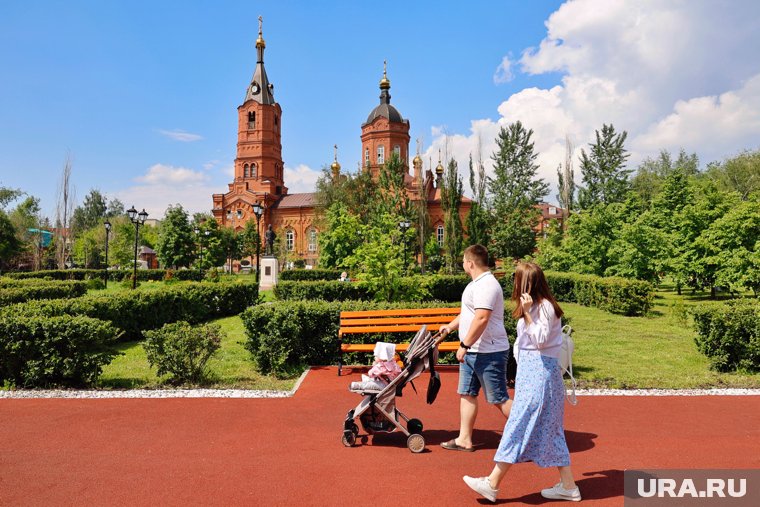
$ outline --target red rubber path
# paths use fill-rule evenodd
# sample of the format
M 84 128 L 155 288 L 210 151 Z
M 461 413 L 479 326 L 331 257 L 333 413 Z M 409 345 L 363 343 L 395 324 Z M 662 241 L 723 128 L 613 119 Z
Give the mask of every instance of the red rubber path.
M 382 504 L 456 506 L 482 503 L 462 482 L 461 475 L 487 475 L 505 421 L 495 410 L 482 405 L 475 436 L 480 445 L 476 453 L 446 451 L 437 444 L 454 436 L 459 421 L 455 369 L 442 371 L 443 386 L 435 405 L 425 405 L 426 374 L 418 380 L 418 395 L 409 387 L 398 401 L 398 409 L 423 421 L 427 452 L 410 454 L 400 433 L 370 437 L 366 444 L 346 449 L 340 442 L 343 418 L 361 399 L 346 390 L 350 381 L 358 379 L 356 372 L 337 378 L 335 368 L 313 368 L 293 398 L 277 399 L 0 399 L 0 505 L 351 505 Z M 576 408 L 566 405 L 565 427 L 574 471 L 586 505 L 623 505 L 623 470 L 630 468 L 760 468 L 760 396 L 583 397 Z M 556 483 L 556 469 L 542 469 L 526 462 L 512 468 L 500 492 L 499 503 L 562 505 L 542 499 L 537 491 Z

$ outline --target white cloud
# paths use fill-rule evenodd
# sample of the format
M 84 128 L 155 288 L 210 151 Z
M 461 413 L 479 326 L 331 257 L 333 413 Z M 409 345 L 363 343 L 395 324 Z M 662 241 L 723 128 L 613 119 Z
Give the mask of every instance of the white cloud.
M 503 84 L 508 82 L 513 79 L 513 74 L 511 69 L 512 63 L 509 56 L 504 56 L 502 61 L 496 70 L 493 76 L 493 80 L 495 84 Z
M 303 193 L 314 192 L 317 180 L 322 172 L 312 169 L 304 164 L 300 164 L 294 168 L 286 166 L 284 169 L 284 179 L 289 193 Z
M 190 133 L 180 130 L 174 130 L 170 131 L 164 130 L 160 130 L 158 132 L 167 137 L 176 141 L 185 142 L 193 142 L 198 141 L 204 139 L 201 135 Z
M 135 181 L 143 183 L 154 184 L 177 184 L 182 185 L 203 182 L 209 178 L 205 174 L 182 167 L 177 167 L 160 164 L 155 164 L 149 168 L 145 175 L 136 177 Z
M 576 146 L 576 154 L 594 139 L 594 131 L 606 123 L 628 132 L 629 167 L 634 168 L 645 157 L 655 155 L 662 149 L 676 151 L 683 147 L 698 154 L 703 163 L 732 154 L 742 149 L 757 147 L 760 136 L 760 63 L 754 49 L 760 46 L 760 34 L 756 21 L 760 16 L 760 3 L 748 0 L 733 3 L 731 10 L 709 0 L 678 1 L 642 0 L 635 2 L 620 0 L 569 0 L 546 21 L 547 35 L 536 47 L 526 49 L 517 63 L 506 56 L 493 78 L 496 83 L 501 70 L 513 73 L 516 67 L 528 74 L 563 73 L 561 83 L 549 89 L 526 88 L 506 98 L 497 108 L 498 118 L 474 120 L 468 133 L 449 133 L 448 153 L 456 159 L 467 183 L 467 156 L 476 149 L 478 135 L 482 137 L 483 155 L 490 170 L 490 156 L 495 148 L 493 140 L 500 126 L 519 120 L 528 128 L 533 129 L 541 176 L 556 186 L 556 168 L 564 158 L 566 134 Z M 446 133 L 440 128 L 432 128 L 433 141 L 425 154 L 437 160 L 437 148 L 447 145 Z M 576 178 L 580 179 L 576 157 Z
M 181 204 L 185 210 L 192 214 L 196 212 L 210 212 L 212 205 L 212 194 L 226 192 L 226 187 L 222 184 L 213 182 L 208 174 L 190 169 L 160 164 L 156 164 L 147 169 L 144 175 L 133 178 L 137 184 L 128 188 L 114 192 L 115 196 L 119 198 L 126 206 L 135 206 L 139 209 L 145 208 L 151 218 L 161 219 L 169 205 Z

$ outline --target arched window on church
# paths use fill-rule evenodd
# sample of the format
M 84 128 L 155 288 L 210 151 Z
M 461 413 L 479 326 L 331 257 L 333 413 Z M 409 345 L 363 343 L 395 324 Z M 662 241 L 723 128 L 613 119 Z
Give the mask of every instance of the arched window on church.
M 371 149 L 367 148 L 365 150 L 365 165 L 369 165 L 370 163 L 370 150 Z
M 257 176 L 257 167 L 255 163 L 252 163 L 250 167 L 250 177 L 252 178 L 256 178 Z
M 317 248 L 317 233 L 316 229 L 313 228 L 309 230 L 308 235 L 308 251 L 311 252 L 316 252 Z
M 444 226 L 442 225 L 438 225 L 436 231 L 437 242 L 439 247 L 443 249 L 444 243 Z
M 401 157 L 401 149 L 400 145 L 395 145 L 393 151 L 400 159 Z
M 248 123 L 249 129 L 254 129 L 255 127 L 255 115 L 256 117 L 255 111 L 249 111 L 248 114 Z
M 385 152 L 384 147 L 385 146 L 381 145 L 377 147 L 377 163 L 379 164 L 383 164 L 385 160 Z
M 244 178 L 248 178 L 249 176 L 249 168 L 248 164 L 245 164 L 244 167 Z
M 286 250 L 290 252 L 294 250 L 295 238 L 295 234 L 293 230 L 292 229 L 288 229 L 285 234 L 286 240 Z

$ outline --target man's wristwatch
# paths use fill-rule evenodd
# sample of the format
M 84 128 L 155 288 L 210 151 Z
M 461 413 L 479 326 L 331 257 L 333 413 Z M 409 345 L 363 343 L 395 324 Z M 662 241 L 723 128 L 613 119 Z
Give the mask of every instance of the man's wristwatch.
M 470 346 L 465 345 L 461 340 L 459 344 L 461 346 L 459 347 L 466 349 L 464 350 L 469 350 L 470 348 Z

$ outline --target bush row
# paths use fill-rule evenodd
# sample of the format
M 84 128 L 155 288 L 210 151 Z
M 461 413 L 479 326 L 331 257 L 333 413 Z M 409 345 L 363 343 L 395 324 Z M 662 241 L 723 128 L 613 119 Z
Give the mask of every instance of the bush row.
M 34 279 L 39 278 L 57 280 L 75 280 L 104 279 L 107 271 L 109 281 L 121 281 L 130 278 L 133 274 L 133 270 L 116 270 L 90 269 L 71 269 L 69 270 L 46 270 L 30 272 L 22 272 L 6 273 L 4 276 L 19 280 L 26 279 Z M 204 275 L 203 271 L 192 269 L 173 270 L 157 269 L 137 269 L 137 281 L 159 281 L 164 280 L 167 276 L 167 271 L 170 272 L 170 276 L 182 281 L 201 281 Z
M 282 271 L 279 275 L 279 279 L 291 281 L 292 280 L 338 280 L 342 272 L 341 270 L 323 269 L 295 269 L 293 270 L 288 270 Z
M 698 349 L 710 359 L 711 367 L 719 372 L 738 371 L 756 372 L 760 371 L 760 303 L 756 300 L 735 300 L 724 303 L 711 303 L 698 305 L 691 310 L 697 332 L 695 339 Z
M 274 288 L 275 298 L 282 300 L 315 300 L 319 299 L 327 301 L 366 300 L 373 300 L 375 295 L 371 288 L 362 282 L 343 282 L 332 280 L 330 281 L 280 281 Z M 437 276 L 413 276 L 401 280 L 399 293 L 406 294 L 417 294 L 416 300 L 433 300 L 449 302 L 458 302 L 463 291 L 469 281 L 468 276 Z
M 570 302 L 589 307 L 595 307 L 617 315 L 636 316 L 645 315 L 651 308 L 654 296 L 654 287 L 650 282 L 619 277 L 601 277 L 593 275 L 547 271 L 545 274 L 549 285 L 557 300 L 564 302 Z M 513 280 L 510 272 L 499 279 L 504 289 L 506 299 L 511 298 L 513 287 Z
M 138 291 L 113 294 L 95 294 L 69 300 L 58 299 L 54 300 L 32 301 L 3 308 L 4 313 L 45 317 L 66 315 L 91 317 L 109 322 L 124 333 L 122 339 L 126 341 L 142 339 L 143 330 L 155 329 L 167 323 L 182 320 L 195 323 L 215 318 L 237 314 L 258 301 L 258 288 L 256 284 L 236 282 L 218 283 L 204 283 L 200 282 L 166 287 L 149 291 Z
M 250 307 L 241 314 L 247 335 L 246 348 L 251 352 L 259 370 L 263 373 L 287 376 L 301 371 L 305 366 L 316 365 L 337 364 L 339 355 L 337 338 L 340 325 L 340 311 L 349 311 L 406 308 L 454 307 L 459 305 L 434 301 L 423 303 L 386 303 L 359 301 L 329 302 L 322 301 L 283 301 Z M 401 343 L 408 342 L 413 336 L 409 333 L 386 333 L 373 335 L 346 335 L 345 343 L 371 343 L 378 341 Z M 354 354 L 344 354 L 343 360 L 345 364 L 366 364 L 372 359 L 371 354 Z M 506 311 L 504 323 L 510 338 L 514 340 L 516 323 Z M 452 335 L 447 341 L 459 339 Z
M 61 298 L 74 298 L 82 296 L 87 292 L 86 282 L 78 281 L 48 282 L 39 281 L 39 283 L 27 284 L 21 284 L 17 286 L 0 286 L 0 306 L 4 306 L 16 303 L 20 303 L 32 300 L 54 299 Z
M 93 384 L 102 372 L 102 367 L 110 362 L 118 353 L 113 346 L 119 331 L 110 323 L 86 317 L 33 317 L 3 313 L 0 317 L 0 382 L 22 388 L 61 386 L 79 387 Z

